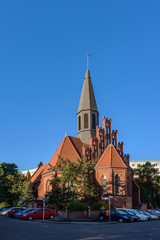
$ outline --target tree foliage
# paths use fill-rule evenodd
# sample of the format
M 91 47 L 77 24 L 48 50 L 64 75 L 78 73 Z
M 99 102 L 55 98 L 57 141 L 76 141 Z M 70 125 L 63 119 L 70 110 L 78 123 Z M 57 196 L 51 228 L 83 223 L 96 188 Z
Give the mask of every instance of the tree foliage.
M 48 203 L 54 203 L 57 205 L 64 203 L 78 199 L 85 202 L 93 201 L 99 197 L 100 191 L 101 189 L 99 185 L 94 181 L 93 177 L 94 167 L 97 161 L 94 162 L 90 161 L 86 161 L 84 157 L 82 157 L 75 162 L 72 162 L 68 159 L 64 160 L 63 158 L 59 157 L 57 165 L 53 167 L 51 166 L 52 171 L 54 172 L 54 176 L 52 181 L 51 182 L 52 185 L 55 186 L 53 190 L 47 194 Z
M 159 202 L 160 196 L 160 177 L 157 169 L 154 168 L 154 166 L 152 166 L 150 162 L 146 162 L 144 165 L 140 165 L 137 169 L 134 170 L 135 178 L 136 183 L 137 183 L 140 188 L 141 197 L 141 201 L 144 203 L 147 203 L 148 207 L 154 206 L 153 207 L 159 206 L 160 208 L 160 200 Z
M 23 185 L 22 190 L 22 196 L 23 201 L 27 201 L 31 200 L 33 195 L 32 190 L 31 184 L 30 183 L 23 175 L 18 172 L 18 167 L 14 164 L 4 163 L 0 163 L 0 205 L 11 206 L 18 206 L 21 196 L 21 185 Z

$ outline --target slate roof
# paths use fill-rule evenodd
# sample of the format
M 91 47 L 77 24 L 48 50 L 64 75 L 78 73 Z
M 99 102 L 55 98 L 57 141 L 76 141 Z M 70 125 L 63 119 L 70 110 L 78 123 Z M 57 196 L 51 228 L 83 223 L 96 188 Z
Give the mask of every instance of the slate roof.
M 98 112 L 95 98 L 94 93 L 94 92 L 92 84 L 90 75 L 90 71 L 87 69 L 84 81 L 82 90 L 81 95 L 81 96 L 78 109 L 77 114 L 82 111 L 84 110 L 88 110 L 90 109 Z

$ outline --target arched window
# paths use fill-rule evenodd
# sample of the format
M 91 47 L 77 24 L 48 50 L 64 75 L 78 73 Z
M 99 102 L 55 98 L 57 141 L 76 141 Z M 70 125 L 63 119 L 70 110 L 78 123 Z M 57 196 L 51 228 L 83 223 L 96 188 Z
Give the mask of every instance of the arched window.
M 103 175 L 101 176 L 102 182 L 103 195 L 107 194 L 107 189 L 106 176 Z
M 78 128 L 80 132 L 81 129 L 81 116 L 79 116 L 78 119 Z
M 46 184 L 46 192 L 48 192 L 52 190 L 52 185 L 49 179 Z
M 95 114 L 92 114 L 92 129 L 96 129 L 96 118 Z
M 84 128 L 88 128 L 88 114 L 86 112 L 84 115 Z
M 115 193 L 117 196 L 120 192 L 120 180 L 118 174 L 117 174 L 115 178 Z

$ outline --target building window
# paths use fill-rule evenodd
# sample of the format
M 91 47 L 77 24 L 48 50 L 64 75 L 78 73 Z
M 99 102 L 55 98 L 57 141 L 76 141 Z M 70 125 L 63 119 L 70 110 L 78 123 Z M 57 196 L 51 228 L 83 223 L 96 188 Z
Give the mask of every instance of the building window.
M 141 167 L 141 164 L 137 164 L 137 167 Z
M 95 114 L 92 114 L 92 129 L 96 129 L 96 118 Z
M 158 164 L 154 164 L 154 166 L 158 166 Z
M 102 179 L 102 183 L 103 195 L 107 194 L 107 187 L 106 176 L 102 175 L 101 178 Z
M 115 193 L 117 196 L 120 192 L 120 180 L 118 174 L 117 174 L 115 178 Z
M 52 190 L 52 186 L 50 180 L 48 180 L 46 184 L 46 192 L 48 192 Z
M 85 129 L 88 128 L 88 114 L 86 112 L 84 115 L 84 127 Z
M 134 165 L 136 164 L 132 164 L 132 167 L 136 166 Z
M 78 119 L 78 128 L 80 132 L 81 129 L 81 116 L 79 116 Z

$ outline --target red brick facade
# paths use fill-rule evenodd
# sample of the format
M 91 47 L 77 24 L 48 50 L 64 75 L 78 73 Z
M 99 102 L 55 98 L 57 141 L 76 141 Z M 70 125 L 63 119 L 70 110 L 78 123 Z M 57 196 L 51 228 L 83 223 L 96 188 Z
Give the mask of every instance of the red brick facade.
M 48 191 L 49 191 L 53 188 L 50 184 L 50 180 L 54 177 L 54 173 L 49 169 L 50 165 L 55 166 L 60 155 L 64 159 L 69 159 L 74 162 L 83 155 L 85 155 L 86 159 L 91 159 L 93 160 L 98 157 L 99 159 L 95 167 L 95 178 L 98 183 L 102 186 L 103 190 L 103 197 L 107 197 L 108 195 L 112 195 L 113 197 L 111 204 L 112 208 L 119 207 L 126 207 L 131 208 L 134 206 L 139 206 L 139 188 L 135 183 L 133 179 L 133 171 L 129 165 L 129 155 L 124 155 L 123 148 L 123 144 L 118 142 L 118 131 L 112 131 L 111 126 L 107 123 L 111 123 L 111 119 L 107 119 L 103 118 L 103 128 L 99 128 L 97 125 L 96 134 L 95 138 L 90 137 L 90 145 L 83 144 L 79 138 L 77 138 L 66 136 L 61 143 L 49 163 L 44 165 L 40 164 L 38 169 L 32 177 L 31 180 L 34 184 L 34 188 L 36 193 L 36 199 L 42 199 Z M 113 137 L 112 133 L 116 133 Z

